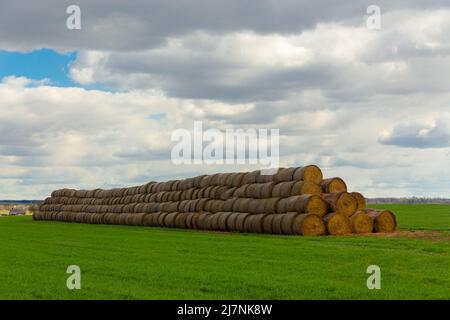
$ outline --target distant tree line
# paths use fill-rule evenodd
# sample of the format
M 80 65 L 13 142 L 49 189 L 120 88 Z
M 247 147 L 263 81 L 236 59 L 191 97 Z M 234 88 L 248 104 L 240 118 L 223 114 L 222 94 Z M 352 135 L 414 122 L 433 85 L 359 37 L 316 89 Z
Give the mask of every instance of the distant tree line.
M 450 199 L 446 198 L 439 198 L 419 197 L 403 197 L 399 198 L 368 198 L 366 199 L 367 203 L 372 204 L 450 204 Z

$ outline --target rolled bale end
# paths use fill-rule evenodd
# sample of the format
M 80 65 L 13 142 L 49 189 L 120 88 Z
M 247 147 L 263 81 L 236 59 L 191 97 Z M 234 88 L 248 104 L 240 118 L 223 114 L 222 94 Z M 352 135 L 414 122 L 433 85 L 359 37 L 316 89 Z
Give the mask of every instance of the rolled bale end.
M 374 223 L 373 219 L 366 213 L 363 211 L 358 211 L 350 217 L 351 224 L 353 233 L 370 233 L 373 231 Z
M 314 195 L 306 194 L 308 195 L 303 195 L 299 196 L 298 202 L 299 204 L 296 211 L 300 213 L 306 213 L 315 214 L 321 217 L 327 214 L 328 210 L 328 205 L 326 201 L 319 196 L 318 195 Z
M 350 218 L 340 213 L 332 212 L 334 213 L 330 213 L 323 217 L 323 220 L 325 224 L 328 234 L 333 235 L 342 235 L 351 234 L 352 232 L 352 228 Z
M 322 182 L 323 176 L 322 172 L 320 168 L 314 165 L 308 165 L 306 166 L 297 168 L 294 172 L 293 175 L 293 180 L 299 180 L 306 181 L 314 183 L 319 184 Z
M 374 232 L 382 232 L 389 233 L 395 231 L 397 227 L 397 223 L 396 216 L 392 212 L 388 210 L 370 209 L 365 209 L 364 211 L 367 215 L 373 219 L 374 225 L 374 229 L 373 227 Z
M 366 200 L 364 196 L 361 193 L 357 192 L 352 192 L 351 195 L 356 199 L 357 203 L 357 211 L 366 209 Z
M 320 216 L 313 214 L 298 214 L 293 218 L 292 225 L 293 234 L 297 234 L 305 236 L 320 236 L 326 234 L 326 228 L 324 223 Z
M 334 177 L 334 178 L 325 179 L 321 182 L 321 186 L 324 193 L 326 193 L 347 192 L 347 188 L 346 184 L 343 179 L 342 179 L 338 177 Z
M 326 194 L 323 196 L 325 200 L 329 205 L 331 209 L 330 212 L 337 212 L 349 217 L 354 214 L 357 210 L 357 205 L 358 207 L 357 201 L 352 195 L 346 192 L 338 192 L 334 193 Z

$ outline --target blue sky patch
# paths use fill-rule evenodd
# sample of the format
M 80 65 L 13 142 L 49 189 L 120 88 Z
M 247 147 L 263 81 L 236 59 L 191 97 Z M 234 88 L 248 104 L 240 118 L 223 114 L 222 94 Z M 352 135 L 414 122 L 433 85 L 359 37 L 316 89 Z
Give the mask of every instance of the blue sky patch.
M 28 52 L 17 52 L 0 50 L 0 79 L 7 76 L 21 76 L 36 80 L 41 80 L 47 78 L 50 80 L 52 86 L 68 87 L 79 86 L 70 79 L 69 74 L 69 64 L 75 60 L 77 56 L 76 52 L 64 53 L 60 53 L 56 51 L 48 49 L 41 49 Z

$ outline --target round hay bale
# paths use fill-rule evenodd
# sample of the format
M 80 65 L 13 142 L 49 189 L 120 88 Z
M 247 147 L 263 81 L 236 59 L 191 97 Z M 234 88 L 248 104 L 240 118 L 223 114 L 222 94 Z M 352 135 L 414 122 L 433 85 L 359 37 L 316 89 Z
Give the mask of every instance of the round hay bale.
M 290 195 L 294 196 L 298 195 L 309 194 L 318 195 L 322 195 L 322 189 L 320 185 L 311 182 L 305 181 L 296 181 L 293 185 L 291 190 L 291 194 Z
M 183 191 L 184 195 L 184 199 L 188 200 L 192 200 L 193 199 L 192 195 L 193 197 L 193 191 L 196 189 L 191 188 L 190 189 Z M 183 196 L 180 197 L 183 198 Z
M 200 217 L 205 214 L 202 212 L 192 212 L 191 223 L 191 228 L 194 229 L 200 229 L 199 222 Z
M 260 184 L 259 191 L 259 197 L 262 199 L 268 198 L 272 197 L 272 191 L 275 185 L 275 183 L 273 182 L 266 182 L 268 183 Z
M 232 212 L 233 210 L 233 206 L 234 204 L 237 199 L 238 198 L 232 198 L 228 199 L 224 202 L 223 206 L 223 210 L 226 212 Z
M 236 228 L 236 220 L 239 214 L 240 213 L 232 212 L 230 216 L 228 218 L 226 222 L 226 227 L 228 231 L 234 232 L 238 231 Z
M 180 180 L 174 180 L 171 186 L 171 190 L 169 190 L 173 192 L 178 190 L 179 188 Z
M 209 212 L 211 211 L 212 201 L 215 201 L 213 200 L 206 199 L 208 200 L 204 201 L 203 208 L 204 211 Z
M 262 227 L 263 233 L 267 233 L 269 234 L 273 233 L 272 228 L 273 218 L 277 215 L 273 214 L 267 214 L 264 218 L 262 222 Z
M 315 183 L 320 185 L 322 181 L 323 177 L 323 176 L 322 172 L 320 168 L 314 165 L 308 165 L 306 166 L 297 168 L 294 172 L 293 176 L 293 180 L 301 180 Z
M 233 207 L 233 212 L 239 212 L 243 213 L 248 212 L 249 205 L 250 203 L 250 199 L 246 198 L 239 198 L 234 202 Z
M 249 184 L 247 188 L 246 187 L 245 197 L 250 198 L 259 198 L 260 196 L 260 187 L 259 189 L 260 184 L 254 183 L 256 184 Z
M 163 227 L 167 224 L 165 224 L 165 220 L 166 216 L 170 213 L 166 212 L 161 212 L 161 214 L 159 214 L 158 219 L 158 223 L 157 225 L 161 227 Z
M 222 186 L 219 191 L 220 195 L 220 200 L 227 200 L 234 197 L 234 193 L 237 188 L 233 187 L 229 188 L 231 187 Z
M 205 207 L 207 202 L 209 202 L 209 199 L 208 199 L 202 198 L 204 199 L 199 199 L 195 200 L 195 205 L 193 204 L 190 211 L 194 212 L 196 211 L 200 212 L 201 211 L 205 211 Z
M 149 203 L 156 202 L 157 193 L 156 195 L 156 193 L 154 193 L 146 195 L 145 200 L 145 202 Z
M 207 175 L 203 175 L 205 176 L 202 176 L 199 183 L 199 187 L 201 188 L 205 188 L 209 186 L 210 186 L 210 184 L 211 176 Z
M 200 189 L 193 189 L 193 192 L 191 197 L 193 200 L 201 198 L 200 196 L 199 198 L 199 195 Z
M 180 202 L 175 202 L 175 201 L 173 202 L 169 202 L 167 207 L 167 211 L 170 212 L 179 212 L 178 207 Z
M 122 225 L 126 225 L 127 223 L 128 216 L 131 214 L 127 213 L 121 213 L 116 221 L 118 223 L 116 224 Z
M 201 213 L 197 216 L 194 218 L 196 218 L 195 223 L 196 228 L 200 230 L 206 230 L 208 226 L 207 225 L 206 221 L 208 217 L 208 216 L 212 215 L 211 213 L 207 212 L 205 213 Z
M 227 221 L 230 216 L 231 216 L 232 212 L 220 212 L 222 213 L 217 213 L 220 215 L 218 219 L 218 230 L 223 231 L 230 231 L 227 227 Z
M 229 173 L 225 181 L 224 185 L 231 187 L 233 187 L 233 181 L 236 177 L 239 174 L 237 173 Z
M 272 219 L 272 223 L 271 227 L 272 233 L 277 234 L 282 234 L 281 223 L 282 219 L 284 216 L 284 214 L 275 214 L 273 218 Z
M 291 195 L 293 186 L 294 186 L 296 182 L 295 181 L 291 181 L 289 182 L 281 182 L 274 185 L 272 189 L 272 197 L 288 197 Z
M 179 202 L 179 204 L 178 208 L 179 212 L 189 212 L 187 207 L 188 203 L 190 200 L 183 200 Z
M 188 212 L 187 214 L 186 212 L 185 228 L 189 229 L 193 229 L 194 228 L 193 223 L 193 218 L 195 214 L 194 212 Z
M 219 185 L 219 181 L 220 177 L 222 174 L 220 173 L 216 173 L 212 175 L 209 181 L 209 185 L 211 186 L 215 186 Z
M 218 199 L 220 198 L 219 189 L 223 186 L 213 186 L 210 191 L 209 196 L 209 198 L 214 199 Z
M 176 216 L 175 221 L 175 226 L 176 228 L 180 228 L 184 229 L 187 228 L 186 223 L 186 221 L 188 213 L 180 213 Z
M 340 235 L 351 234 L 352 232 L 352 228 L 350 219 L 346 216 L 340 213 L 337 213 L 333 212 L 324 216 L 323 218 L 328 234 L 333 235 Z
M 241 173 L 237 173 L 233 176 L 232 185 L 233 187 L 237 187 L 237 188 L 244 184 L 243 181 L 242 183 L 244 177 L 246 173 L 239 172 Z
M 295 217 L 292 228 L 293 228 L 294 234 L 299 234 L 305 236 L 318 236 L 326 234 L 326 228 L 324 223 L 322 219 L 318 215 L 312 214 L 300 214 Z
M 231 173 L 222 173 L 218 175 L 218 185 L 223 186 L 225 186 L 228 178 L 233 174 Z
M 211 203 L 210 210 L 207 210 L 213 213 L 215 213 L 223 211 L 223 207 L 224 201 L 222 200 L 212 200 Z
M 274 176 L 274 180 L 273 180 L 275 183 L 292 181 L 293 179 L 294 172 L 298 169 L 294 167 L 289 167 L 291 168 L 280 168 L 276 174 Z
M 236 219 L 235 224 L 235 230 L 241 232 L 245 232 L 245 227 L 244 229 L 245 223 L 245 221 L 250 214 L 248 213 L 239 213 Z
M 210 222 L 210 230 L 218 231 L 219 229 L 219 223 L 220 213 L 215 213 L 211 215 Z
M 325 193 L 330 193 L 345 192 L 347 191 L 347 187 L 345 183 L 342 178 L 337 177 L 333 177 L 335 178 L 324 179 L 321 184 L 322 190 Z
M 382 232 L 389 233 L 395 231 L 397 227 L 397 222 L 396 217 L 393 212 L 388 210 L 372 209 L 365 209 L 364 212 L 370 217 L 374 220 L 374 232 Z
M 172 213 L 167 214 L 164 220 L 164 225 L 167 227 L 171 228 L 175 228 L 175 222 L 176 218 L 179 214 L 179 212 L 170 212 Z
M 202 179 L 207 175 L 199 175 L 201 176 L 197 176 L 193 178 L 192 183 L 192 187 L 198 188 L 207 187 L 205 186 L 201 186 L 201 183 Z M 205 182 L 206 184 L 206 181 Z
M 142 222 L 143 226 L 149 226 L 147 227 L 157 226 L 158 222 L 159 213 L 146 213 L 148 214 L 144 215 Z
M 297 212 L 300 213 L 309 213 L 316 214 L 322 217 L 328 212 L 328 204 L 320 196 L 314 195 L 303 195 L 299 196 L 292 196 L 287 198 L 283 198 L 278 202 L 277 207 L 277 213 Z
M 258 212 L 258 208 L 261 201 L 258 199 L 249 199 L 248 209 L 245 211 L 243 212 L 247 212 L 253 214 L 259 213 Z
M 248 217 L 245 222 L 246 232 L 259 233 L 263 233 L 263 222 L 267 214 L 256 214 Z
M 339 192 L 335 193 L 325 194 L 323 197 L 330 207 L 332 212 L 342 213 L 348 217 L 354 214 L 357 210 L 357 205 L 358 207 L 357 201 L 350 193 L 344 192 Z
M 361 193 L 357 192 L 352 192 L 351 195 L 356 199 L 357 203 L 357 211 L 366 209 L 366 200 L 364 196 Z
M 211 186 L 207 186 L 209 187 L 204 188 L 202 192 L 202 197 L 205 198 L 212 198 L 212 193 L 213 187 Z
M 149 194 L 153 192 L 153 190 L 152 190 L 154 185 L 157 183 L 153 181 L 151 181 L 146 184 L 145 185 L 145 192 L 143 193 L 148 194 Z
M 241 183 L 244 184 L 250 184 L 257 183 L 257 178 L 260 174 L 260 172 L 259 170 L 255 170 L 255 171 L 245 173 L 242 179 Z
M 264 207 L 264 212 L 267 213 L 277 213 L 277 205 L 281 198 L 269 198 L 265 199 L 262 199 L 261 202 L 263 203 Z
M 251 185 L 249 184 L 245 184 L 239 187 L 234 191 L 233 196 L 238 198 L 242 198 L 246 197 L 247 192 L 247 188 Z
M 358 211 L 350 217 L 351 225 L 353 233 L 369 233 L 373 232 L 374 226 L 374 221 L 368 214 L 361 210 L 362 211 Z

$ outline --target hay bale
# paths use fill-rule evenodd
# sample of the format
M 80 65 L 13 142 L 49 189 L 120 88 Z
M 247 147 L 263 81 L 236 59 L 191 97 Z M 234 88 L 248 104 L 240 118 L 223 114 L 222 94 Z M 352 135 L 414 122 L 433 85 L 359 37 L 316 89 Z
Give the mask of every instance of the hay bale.
M 239 213 L 237 217 L 236 216 L 235 225 L 235 230 L 241 232 L 245 232 L 245 221 L 250 214 L 248 213 Z
M 227 200 L 223 203 L 223 211 L 228 212 L 232 212 L 233 210 L 233 206 L 237 199 L 238 198 L 231 198 Z
M 350 219 L 346 215 L 339 213 L 332 212 L 324 216 L 323 218 L 328 234 L 333 235 L 340 235 L 351 234 L 352 232 L 352 228 Z
M 222 200 L 212 200 L 211 202 L 211 206 L 209 211 L 213 213 L 215 213 L 223 211 L 223 207 L 224 201 Z
M 205 188 L 209 186 L 210 186 L 210 184 L 211 176 L 207 175 L 203 175 L 199 183 L 199 187 L 201 188 Z
M 179 212 L 171 212 L 167 214 L 164 220 L 164 226 L 171 228 L 175 228 L 176 227 L 175 222 L 176 218 L 179 214 Z
M 293 180 L 299 180 L 311 182 L 315 183 L 320 185 L 322 181 L 323 177 L 323 176 L 322 172 L 320 168 L 314 165 L 308 165 L 306 166 L 297 168 L 294 172 L 293 176 Z
M 201 176 L 194 177 L 192 181 L 192 187 L 197 188 L 202 188 L 201 183 L 202 185 L 202 179 L 207 175 L 199 175 Z M 206 183 L 206 182 L 207 181 L 203 182 Z M 204 187 L 206 187 L 205 185 Z
M 233 177 L 232 186 L 237 188 L 244 184 L 243 182 L 242 182 L 245 175 L 245 173 L 236 173 Z
M 321 183 L 322 191 L 325 193 L 347 192 L 347 187 L 343 179 L 342 179 L 338 177 L 333 177 L 335 178 L 324 179 Z
M 203 230 L 205 230 L 207 226 L 206 225 L 206 218 L 212 213 L 207 212 L 203 212 L 196 216 L 194 216 L 194 218 L 196 229 Z
M 248 212 L 248 211 L 250 200 L 249 198 L 239 198 L 234 202 L 233 207 L 233 212 L 239 212 L 243 213 Z
M 272 189 L 272 197 L 288 197 L 291 195 L 293 186 L 295 185 L 296 181 L 292 181 L 288 182 L 281 182 L 274 185 Z
M 272 228 L 273 219 L 275 216 L 275 214 L 267 214 L 264 218 L 262 222 L 262 227 L 263 233 L 267 233 L 269 234 L 273 233 Z
M 166 216 L 170 213 L 166 212 L 161 212 L 161 214 L 159 214 L 158 219 L 158 223 L 157 225 L 161 227 L 163 227 L 167 224 L 165 224 L 165 220 Z
M 194 229 L 193 219 L 196 213 L 194 212 L 188 212 L 190 213 L 186 213 L 186 220 L 185 224 L 187 229 Z
M 245 223 L 246 232 L 259 233 L 263 233 L 263 222 L 267 214 L 257 214 L 249 216 L 246 220 Z
M 320 185 L 311 182 L 303 181 L 297 181 L 293 184 L 290 195 L 294 196 L 297 195 L 310 194 L 317 195 L 321 195 L 322 193 L 322 189 Z
M 257 182 L 257 178 L 260 174 L 260 172 L 259 170 L 255 170 L 255 171 L 245 173 L 241 181 L 241 183 L 242 185 L 247 184 L 253 184 Z
M 247 188 L 251 185 L 249 184 L 245 184 L 239 187 L 234 191 L 233 196 L 238 198 L 242 198 L 246 197 L 247 192 Z
M 202 212 L 194 212 L 192 216 L 191 221 L 192 229 L 200 229 L 201 217 L 205 214 Z
M 281 198 L 268 198 L 266 199 L 262 199 L 261 201 L 263 204 L 265 213 L 276 213 L 277 211 L 277 205 Z
M 236 228 L 236 220 L 239 214 L 240 213 L 232 212 L 230 216 L 228 218 L 226 222 L 226 226 L 228 231 L 235 232 L 239 231 Z
M 234 197 L 234 193 L 237 188 L 233 187 L 229 187 L 223 186 L 219 191 L 220 194 L 219 199 L 224 201 Z
M 200 212 L 201 211 L 205 211 L 205 209 L 206 203 L 210 200 L 208 199 L 202 198 L 204 199 L 198 199 L 193 202 L 191 206 L 189 211 L 195 212 L 196 211 Z
M 351 224 L 353 233 L 370 233 L 373 231 L 374 225 L 374 221 L 368 214 L 361 210 L 362 211 L 358 211 L 350 217 Z
M 185 229 L 186 227 L 186 222 L 187 214 L 189 213 L 179 213 L 175 218 L 175 226 L 176 228 L 180 228 Z
M 282 232 L 285 234 L 291 234 L 309 236 L 315 236 L 324 235 L 326 232 L 325 224 L 320 217 L 314 214 L 286 213 L 284 216 L 281 223 L 282 227 Z
M 246 189 L 245 193 L 245 197 L 250 198 L 260 198 L 260 184 L 256 183 L 254 184 L 249 184 Z
M 339 192 L 335 193 L 326 194 L 323 196 L 324 200 L 328 203 L 331 209 L 330 212 L 336 212 L 341 213 L 349 217 L 355 213 L 357 209 L 358 204 L 356 199 L 349 193 L 345 192 Z
M 221 212 L 216 214 L 220 215 L 219 216 L 217 225 L 219 231 L 229 231 L 227 225 L 227 221 L 230 216 L 231 216 L 232 212 Z
M 328 212 L 328 204 L 320 196 L 314 195 L 302 195 L 300 196 L 293 196 L 286 198 L 280 200 L 277 205 L 277 213 L 285 213 L 290 212 L 307 213 L 316 214 L 322 217 Z
M 278 172 L 274 175 L 274 180 L 273 180 L 275 183 L 292 181 L 293 179 L 294 174 L 297 169 L 296 167 L 292 167 L 288 168 L 279 168 Z
M 219 212 L 211 215 L 210 222 L 210 226 L 209 230 L 219 231 L 219 224 L 220 214 Z
M 357 203 L 357 211 L 362 210 L 364 210 L 366 207 L 366 200 L 365 198 L 361 193 L 357 192 L 352 192 L 351 195 L 356 199 Z
M 271 227 L 272 233 L 277 234 L 282 234 L 281 223 L 284 216 L 284 214 L 275 214 L 273 218 L 272 219 L 272 223 Z
M 389 233 L 395 231 L 397 227 L 397 224 L 396 217 L 393 212 L 392 212 L 388 210 L 374 209 L 365 209 L 364 212 L 372 218 L 374 222 L 374 232 L 384 232 Z

